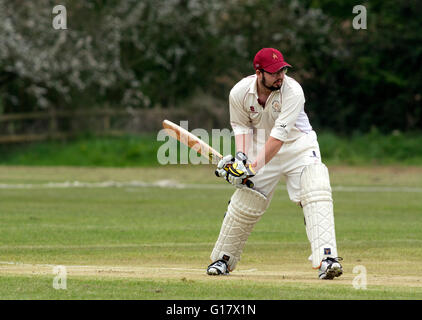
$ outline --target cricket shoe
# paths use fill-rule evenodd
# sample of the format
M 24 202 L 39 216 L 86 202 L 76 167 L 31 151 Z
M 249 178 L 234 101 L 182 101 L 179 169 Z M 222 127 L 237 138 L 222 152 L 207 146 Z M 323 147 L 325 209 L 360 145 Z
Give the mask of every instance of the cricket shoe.
M 343 272 L 342 265 L 338 262 L 344 260 L 340 257 L 335 258 L 327 257 L 326 259 L 322 260 L 321 265 L 319 269 L 319 279 L 327 280 L 331 280 L 335 277 L 339 277 Z
M 228 267 L 226 261 L 222 260 L 217 260 L 208 266 L 207 270 L 207 274 L 210 275 L 227 275 L 229 274 Z

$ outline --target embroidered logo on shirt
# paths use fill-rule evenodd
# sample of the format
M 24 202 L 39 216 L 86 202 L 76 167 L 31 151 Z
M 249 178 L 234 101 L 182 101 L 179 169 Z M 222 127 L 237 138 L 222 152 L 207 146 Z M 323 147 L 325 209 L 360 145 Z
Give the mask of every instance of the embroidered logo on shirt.
M 258 111 L 256 111 L 254 106 L 250 106 L 250 111 L 253 113 L 258 113 Z
M 281 106 L 279 101 L 275 100 L 272 103 L 272 108 L 274 112 L 281 112 Z

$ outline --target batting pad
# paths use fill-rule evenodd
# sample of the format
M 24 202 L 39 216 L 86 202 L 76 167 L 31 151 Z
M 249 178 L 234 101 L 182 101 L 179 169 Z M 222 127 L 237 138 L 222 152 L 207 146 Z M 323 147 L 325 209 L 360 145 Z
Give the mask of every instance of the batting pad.
M 301 176 L 301 202 L 305 218 L 306 232 L 311 245 L 312 255 L 311 254 L 313 268 L 319 268 L 322 260 L 327 257 L 337 257 L 337 248 L 336 243 L 332 195 L 330 185 L 328 169 L 323 163 L 305 166 Z
M 259 220 L 267 208 L 268 202 L 266 197 L 259 192 L 249 188 L 237 189 L 233 195 L 229 204 L 227 213 L 223 221 L 219 236 L 210 257 L 212 261 L 223 260 L 227 262 L 230 271 L 234 270 L 242 252 L 246 242 L 254 226 Z

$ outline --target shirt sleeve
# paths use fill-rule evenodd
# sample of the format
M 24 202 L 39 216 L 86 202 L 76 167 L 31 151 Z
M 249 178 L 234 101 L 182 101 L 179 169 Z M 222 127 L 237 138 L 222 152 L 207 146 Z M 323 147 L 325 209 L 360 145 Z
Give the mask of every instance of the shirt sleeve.
M 283 97 L 281 109 L 281 112 L 277 119 L 276 118 L 275 124 L 271 131 L 270 136 L 282 141 L 286 141 L 291 130 L 296 123 L 299 114 L 304 107 L 305 99 L 302 91 L 289 94 L 287 97 Z
M 246 134 L 250 132 L 250 119 L 248 114 L 243 108 L 242 104 L 236 96 L 231 92 L 229 97 L 230 113 L 230 122 L 234 132 L 234 135 Z

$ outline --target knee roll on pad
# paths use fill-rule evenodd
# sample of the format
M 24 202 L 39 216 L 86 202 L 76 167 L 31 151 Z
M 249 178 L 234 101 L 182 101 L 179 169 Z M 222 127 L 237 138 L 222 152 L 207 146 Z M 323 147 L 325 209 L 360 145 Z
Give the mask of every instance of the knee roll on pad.
M 336 244 L 334 220 L 333 205 L 332 195 L 328 170 L 324 164 L 320 163 L 306 166 L 302 173 L 300 182 L 301 186 L 301 202 L 305 218 L 306 233 L 311 245 L 312 255 L 312 264 L 314 268 L 319 268 L 322 260 L 327 257 L 337 257 L 337 248 Z
M 234 270 L 242 252 L 246 242 L 254 226 L 259 220 L 267 208 L 268 202 L 266 197 L 259 192 L 249 188 L 237 189 L 233 195 L 229 204 L 227 212 L 223 221 L 219 236 L 210 257 L 212 261 L 221 260 L 226 260 L 230 271 Z

